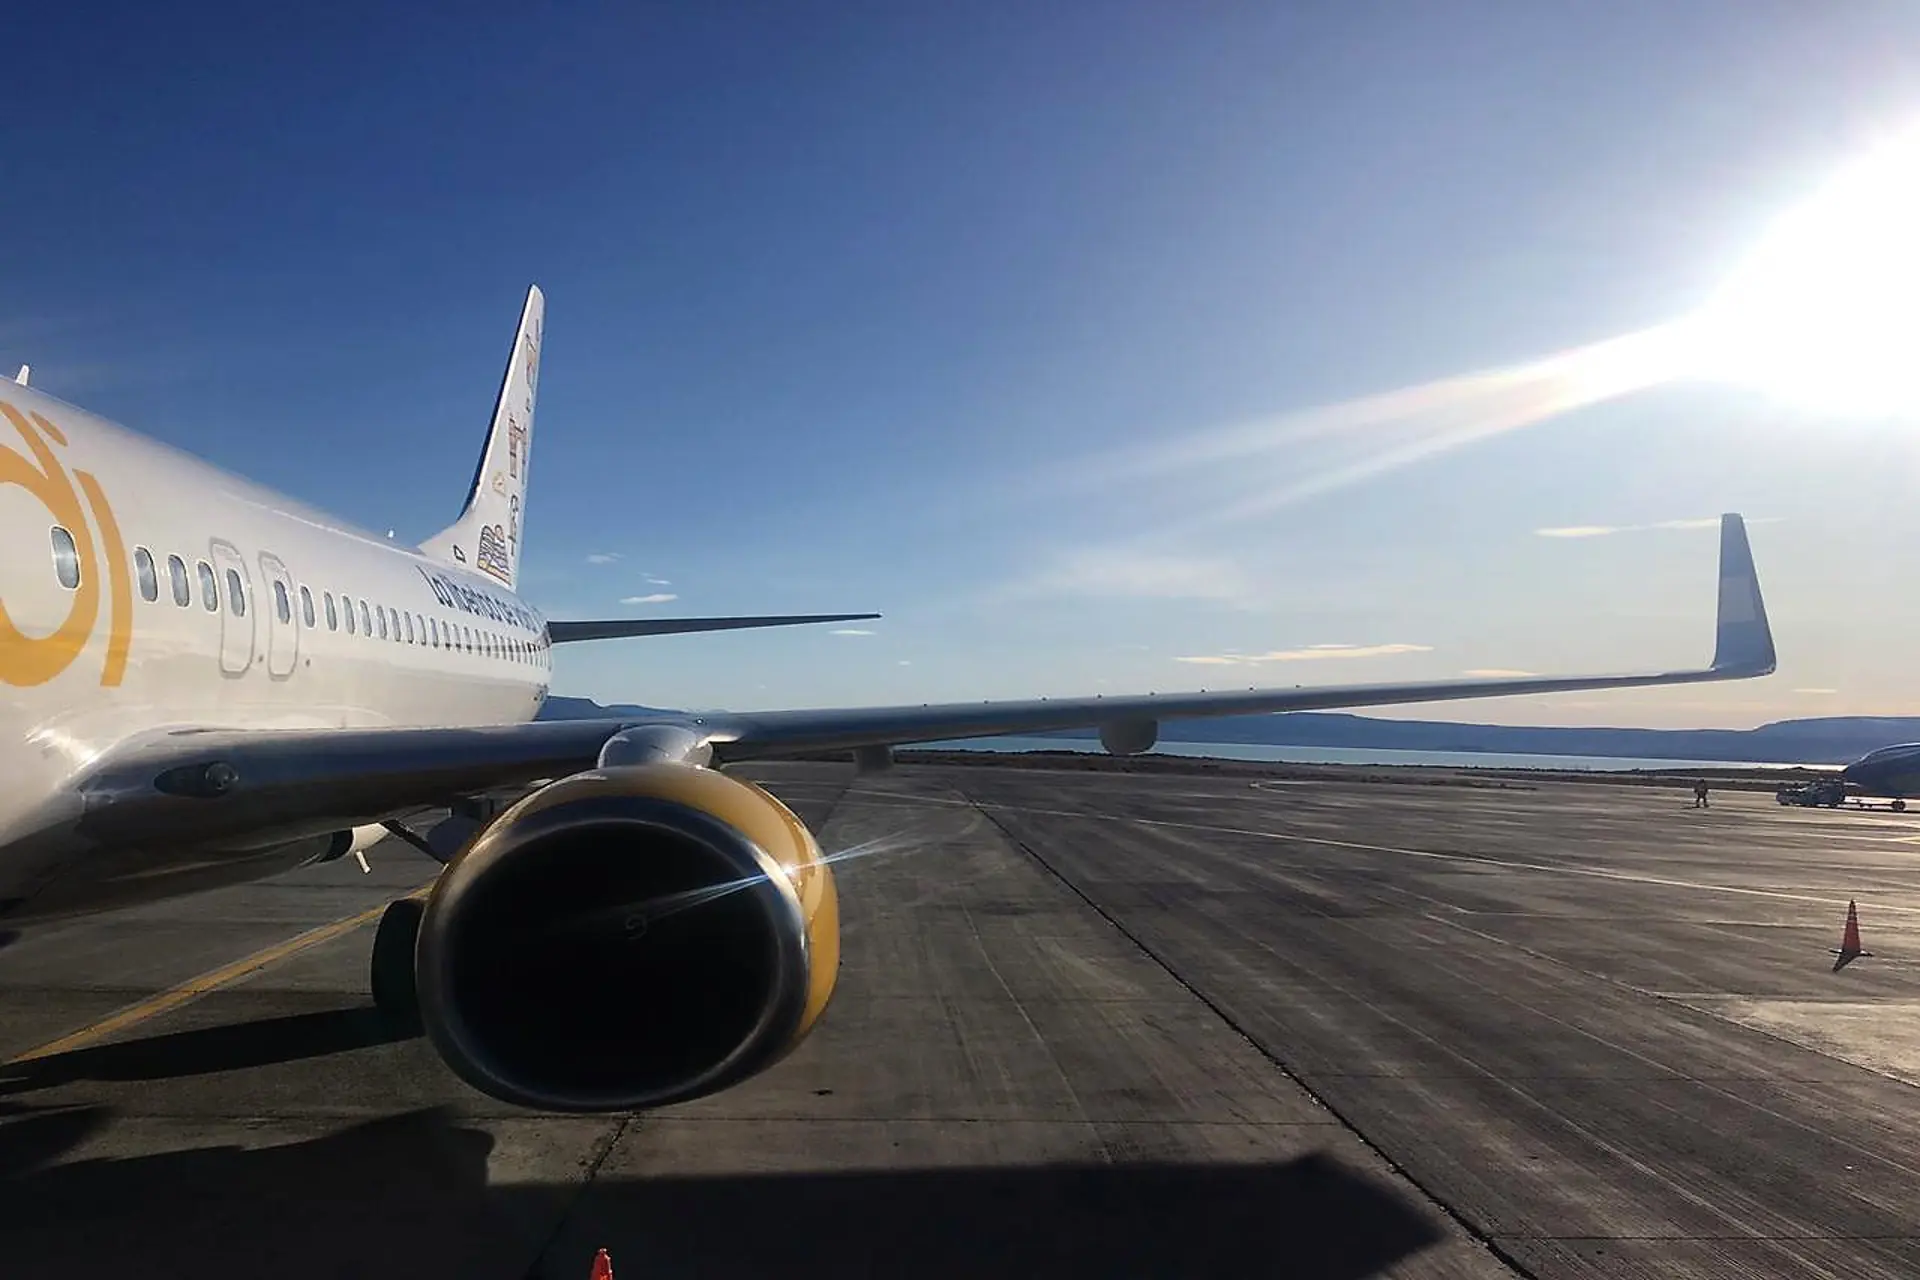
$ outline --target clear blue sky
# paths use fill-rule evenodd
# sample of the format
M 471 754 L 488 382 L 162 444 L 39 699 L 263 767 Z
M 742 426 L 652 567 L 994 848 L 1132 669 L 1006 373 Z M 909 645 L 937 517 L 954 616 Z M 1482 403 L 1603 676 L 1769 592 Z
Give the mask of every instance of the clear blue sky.
M 1835 420 L 1725 387 L 1660 387 L 1437 454 L 1396 424 L 1312 435 L 1284 415 L 1531 358 L 1650 325 L 1699 305 L 1765 224 L 1872 132 L 1920 115 L 1920 11 L 1908 5 L 1728 2 L 1605 4 L 610 5 L 398 16 L 386 6 L 38 5 L 8 16 L 0 213 L 0 361 L 32 361 L 42 387 L 370 526 L 424 538 L 457 513 L 524 286 L 541 283 L 549 305 L 523 588 L 551 616 L 882 609 L 874 634 L 780 633 L 583 646 L 560 655 L 556 691 L 659 704 L 769 706 L 1610 668 L 1703 659 L 1710 617 L 1713 535 L 1687 527 L 1543 538 L 1538 528 L 1663 525 L 1739 508 L 1751 516 L 1785 665 L 1765 684 L 1451 708 L 1490 721 L 1743 725 L 1788 715 L 1920 711 L 1920 601 L 1894 584 L 1920 570 L 1920 489 L 1913 423 Z M 1279 421 L 1267 448 L 1210 451 L 1223 428 Z M 1371 655 L 1198 665 L 1178 658 L 1299 652 Z

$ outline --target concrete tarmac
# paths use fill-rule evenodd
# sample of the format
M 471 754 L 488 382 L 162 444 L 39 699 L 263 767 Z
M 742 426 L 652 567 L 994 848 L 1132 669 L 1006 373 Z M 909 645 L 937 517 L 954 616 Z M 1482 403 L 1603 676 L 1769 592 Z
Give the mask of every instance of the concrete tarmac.
M 619 1275 L 1726 1276 L 1920 1276 L 1920 817 L 1779 809 L 1767 795 L 1720 793 L 1703 813 L 1682 792 L 1609 785 L 1262 784 L 1245 778 L 917 766 L 857 780 L 844 765 L 786 764 L 754 768 L 835 849 L 874 850 L 841 866 L 845 951 L 838 995 L 821 1028 L 787 1061 L 735 1091 L 639 1117 L 553 1117 L 501 1106 L 461 1085 L 420 1039 L 396 1038 L 370 1015 L 364 976 L 372 923 L 340 925 L 429 880 L 434 867 L 391 841 L 374 852 L 374 875 L 337 863 L 266 883 L 29 934 L 1 951 L 0 1082 L 0 1275 L 583 1277 L 595 1247 L 608 1247 Z M 1857 899 L 1871 957 L 1831 968 L 1847 899 Z

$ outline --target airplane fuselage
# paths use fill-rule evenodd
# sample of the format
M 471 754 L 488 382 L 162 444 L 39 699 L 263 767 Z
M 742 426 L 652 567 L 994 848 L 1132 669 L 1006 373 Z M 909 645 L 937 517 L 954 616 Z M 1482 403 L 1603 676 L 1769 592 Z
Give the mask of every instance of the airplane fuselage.
M 1841 775 L 1847 783 L 1864 794 L 1901 800 L 1920 796 L 1920 744 L 1899 744 L 1878 749 L 1847 766 Z
M 0 386 L 0 674 L 0 905 L 25 897 L 50 871 L 27 838 L 69 820 L 73 780 L 110 750 L 173 729 L 310 730 L 324 728 L 439 727 L 516 723 L 534 718 L 548 692 L 551 658 L 543 616 L 500 581 L 389 541 L 25 387 Z M 306 855 L 301 847 L 221 860 L 233 879 L 268 874 Z M 180 892 L 161 868 L 150 868 L 146 895 L 122 868 L 114 871 L 116 903 Z M 59 874 L 86 878 L 86 868 L 67 866 Z

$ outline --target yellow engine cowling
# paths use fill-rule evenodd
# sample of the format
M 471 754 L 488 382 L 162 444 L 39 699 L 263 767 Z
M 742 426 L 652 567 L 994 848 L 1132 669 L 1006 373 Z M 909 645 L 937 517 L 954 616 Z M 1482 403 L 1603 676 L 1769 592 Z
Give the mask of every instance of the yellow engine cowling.
M 592 770 L 558 781 L 513 806 L 449 864 L 428 900 L 416 953 L 416 978 L 425 1029 L 444 1058 L 466 1081 L 502 1100 L 553 1111 L 620 1111 L 664 1105 L 721 1090 L 766 1068 L 796 1046 L 822 1014 L 833 992 L 839 957 L 837 897 L 830 870 L 805 825 L 771 794 L 749 782 L 701 768 L 671 763 Z

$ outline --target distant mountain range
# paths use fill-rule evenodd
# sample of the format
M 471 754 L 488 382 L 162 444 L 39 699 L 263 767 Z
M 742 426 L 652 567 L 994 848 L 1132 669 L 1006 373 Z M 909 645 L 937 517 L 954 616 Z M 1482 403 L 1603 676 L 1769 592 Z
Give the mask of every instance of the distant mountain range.
M 1160 737 L 1166 742 L 1556 755 L 1772 763 L 1845 763 L 1883 745 L 1920 741 L 1920 717 L 1834 717 L 1777 721 L 1750 730 L 1532 727 L 1386 719 L 1342 713 L 1301 712 L 1162 723 Z M 541 719 L 573 719 L 658 713 L 659 709 L 628 705 L 603 706 L 590 699 L 551 697 L 543 709 Z M 1075 730 L 1034 736 L 1062 739 L 1062 746 L 1097 739 L 1095 730 Z

